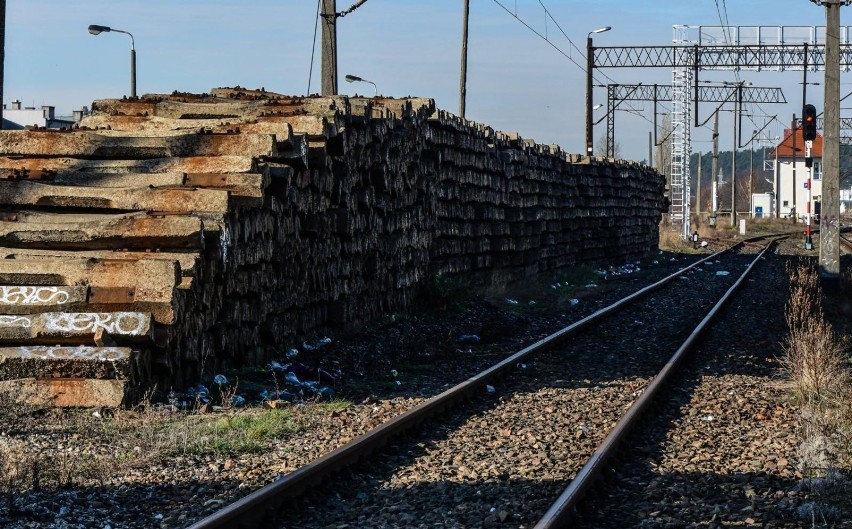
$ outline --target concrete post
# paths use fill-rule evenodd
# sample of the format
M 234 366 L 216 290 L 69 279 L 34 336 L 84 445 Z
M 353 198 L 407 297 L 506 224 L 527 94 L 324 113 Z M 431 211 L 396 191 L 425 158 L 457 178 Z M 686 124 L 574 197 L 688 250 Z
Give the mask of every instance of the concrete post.
M 825 1 L 826 15 L 825 77 L 825 92 L 822 195 L 819 262 L 820 275 L 823 282 L 840 283 L 839 229 L 840 143 L 840 122 L 839 109 L 840 75 L 839 57 L 840 49 L 840 0 Z
M 337 49 L 336 38 L 336 0 L 322 0 L 321 22 L 322 26 L 321 91 L 321 96 L 338 95 Z

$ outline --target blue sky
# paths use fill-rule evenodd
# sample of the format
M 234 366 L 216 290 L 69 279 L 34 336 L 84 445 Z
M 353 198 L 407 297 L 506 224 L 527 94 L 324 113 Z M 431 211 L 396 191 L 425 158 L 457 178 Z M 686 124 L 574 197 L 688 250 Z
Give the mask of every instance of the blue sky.
M 204 92 L 214 87 L 238 85 L 296 95 L 307 94 L 317 5 L 316 0 L 76 0 L 7 0 L 4 104 L 18 98 L 27 106 L 54 105 L 62 115 L 100 98 L 119 97 L 129 92 L 129 37 L 116 33 L 92 36 L 85 30 L 90 23 L 132 31 L 136 41 L 138 93 Z M 607 24 L 614 29 L 594 37 L 600 46 L 670 45 L 673 24 L 720 26 L 720 11 L 730 25 L 824 25 L 824 10 L 807 0 L 726 0 L 691 0 L 672 2 L 641 0 L 498 0 L 484 0 L 471 0 L 466 117 L 505 131 L 516 131 L 541 143 L 557 143 L 570 152 L 582 152 L 584 143 L 585 72 L 512 16 L 518 16 L 581 65 L 587 32 Z M 410 96 L 433 97 L 441 108 L 457 113 L 458 101 L 462 0 L 368 0 L 362 7 L 338 21 L 340 92 L 372 94 L 372 85 L 342 83 L 343 74 L 355 74 L 376 83 L 380 94 L 396 97 Z M 616 134 L 625 159 L 646 159 L 651 105 L 635 104 L 640 116 L 620 111 L 616 115 Z M 782 86 L 790 105 L 765 105 L 754 113 L 778 114 L 788 123 L 793 112 L 800 113 L 801 73 L 742 73 L 739 77 L 758 86 Z M 613 69 L 601 71 L 619 83 L 670 83 L 671 72 L 664 69 Z M 693 151 L 710 149 L 705 128 L 694 133 Z M 309 84 L 311 92 L 319 92 L 319 47 Z M 707 72 L 701 79 L 736 80 L 733 72 Z M 820 108 L 822 86 L 814 86 L 812 102 Z M 731 130 L 729 113 L 722 116 L 722 131 Z M 338 11 L 348 8 L 355 0 L 337 0 Z M 596 88 L 595 102 L 605 102 L 606 92 Z M 721 139 L 723 150 L 731 147 L 730 133 Z M 822 72 L 810 73 L 809 81 L 822 82 Z M 849 8 L 841 9 L 841 23 L 847 23 Z M 596 139 L 604 132 L 603 123 L 595 128 Z M 780 126 L 773 126 L 768 134 L 779 135 Z M 582 50 L 574 50 L 562 31 Z M 554 20 L 547 19 L 542 4 L 548 9 Z M 841 85 L 842 97 L 852 86 Z M 703 119 L 712 108 L 700 110 Z M 598 75 L 601 83 L 612 82 Z

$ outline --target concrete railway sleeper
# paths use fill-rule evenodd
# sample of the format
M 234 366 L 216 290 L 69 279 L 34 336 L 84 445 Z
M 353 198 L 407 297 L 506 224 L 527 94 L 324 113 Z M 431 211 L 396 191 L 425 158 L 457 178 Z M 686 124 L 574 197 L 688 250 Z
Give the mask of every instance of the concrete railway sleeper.
M 552 500 L 561 494 L 560 486 L 580 474 L 582 465 L 593 455 L 597 467 L 607 459 L 594 450 L 624 411 L 636 409 L 636 398 L 652 392 L 661 384 L 658 370 L 672 371 L 674 362 L 666 361 L 672 349 L 680 356 L 701 331 L 690 331 L 695 325 L 704 326 L 712 316 L 696 321 L 720 299 L 727 299 L 758 260 L 744 254 L 753 252 L 753 245 L 740 244 L 705 258 L 541 340 L 450 389 L 192 525 L 192 529 L 227 527 L 323 527 L 333 523 L 349 526 L 466 526 L 482 524 L 482 519 L 531 525 L 547 511 L 541 523 L 564 524 L 563 516 L 573 510 L 573 502 L 547 510 Z M 446 508 L 437 498 L 447 496 L 447 505 L 462 506 L 484 501 L 494 505 L 477 521 L 469 518 L 478 514 Z M 420 466 L 435 466 L 426 482 L 415 481 Z M 671 321 L 654 317 L 667 306 Z M 483 487 L 495 496 L 484 500 Z M 775 239 L 763 246 L 762 257 Z M 736 272 L 747 267 L 742 277 Z

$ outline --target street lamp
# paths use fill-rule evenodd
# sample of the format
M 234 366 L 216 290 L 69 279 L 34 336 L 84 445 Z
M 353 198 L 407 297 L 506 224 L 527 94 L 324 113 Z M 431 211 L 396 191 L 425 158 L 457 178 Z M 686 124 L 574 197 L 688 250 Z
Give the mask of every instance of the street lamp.
M 594 30 L 587 33 L 587 39 L 586 94 L 586 152 L 587 156 L 591 157 L 593 152 L 592 126 L 593 128 L 592 117 L 593 107 L 592 88 L 594 60 L 593 57 L 593 45 L 592 34 L 605 32 L 610 30 L 611 26 L 605 26 Z
M 377 89 L 376 84 L 371 81 L 362 78 L 357 76 L 351 75 L 346 75 L 345 78 L 346 81 L 351 83 L 354 82 L 363 82 L 368 83 L 373 85 L 374 89 L 374 97 L 377 97 Z
M 88 25 L 88 32 L 93 35 L 97 35 L 103 32 L 117 32 L 127 34 L 131 40 L 131 89 L 130 98 L 136 98 L 136 60 L 135 41 L 132 34 L 126 31 L 106 26 L 96 25 Z

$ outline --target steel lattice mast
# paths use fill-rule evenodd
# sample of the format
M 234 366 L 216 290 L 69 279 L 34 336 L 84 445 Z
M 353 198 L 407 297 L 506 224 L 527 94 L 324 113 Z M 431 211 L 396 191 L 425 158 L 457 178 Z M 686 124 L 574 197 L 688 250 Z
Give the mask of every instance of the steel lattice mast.
M 671 217 L 675 224 L 681 223 L 683 237 L 689 236 L 689 157 L 691 153 L 690 136 L 690 90 L 696 90 L 700 70 L 778 70 L 825 69 L 826 51 L 824 43 L 825 29 L 814 26 L 758 26 L 748 27 L 692 26 L 674 25 L 674 46 L 592 47 L 589 63 L 592 68 L 661 67 L 672 68 L 672 164 L 670 177 Z M 846 71 L 852 66 L 852 47 L 845 41 L 839 45 L 837 64 Z M 704 31 L 719 31 L 734 43 L 723 45 L 701 42 Z M 852 34 L 847 26 L 842 33 L 847 38 Z M 698 38 L 691 38 L 690 33 L 698 29 Z M 782 44 L 791 41 L 799 40 L 802 44 Z M 779 44 L 766 44 L 774 39 Z

